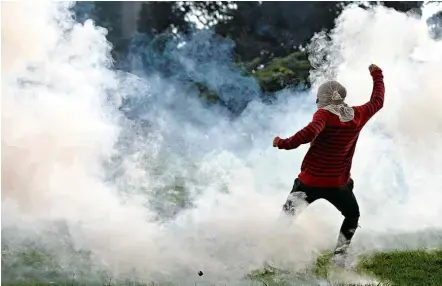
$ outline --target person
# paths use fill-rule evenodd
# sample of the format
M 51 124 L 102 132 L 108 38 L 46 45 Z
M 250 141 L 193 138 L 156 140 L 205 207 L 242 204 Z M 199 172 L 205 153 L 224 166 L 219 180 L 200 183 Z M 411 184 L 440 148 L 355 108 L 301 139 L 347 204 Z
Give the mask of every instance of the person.
M 350 107 L 344 101 L 347 95 L 346 88 L 337 81 L 327 81 L 318 88 L 316 102 L 318 110 L 314 113 L 312 121 L 305 127 L 291 137 L 286 139 L 275 137 L 272 145 L 280 149 L 289 150 L 297 148 L 302 144 L 311 143 L 301 166 L 301 172 L 295 180 L 293 187 L 283 207 L 283 212 L 291 217 L 299 213 L 301 204 L 308 205 L 319 199 L 325 199 L 337 208 L 345 218 L 340 229 L 337 243 L 333 253 L 333 262 L 339 266 L 345 266 L 347 250 L 358 225 L 360 214 L 357 200 L 353 192 L 354 182 L 351 176 L 352 160 L 360 132 L 369 120 L 375 114 L 383 107 L 385 89 L 382 70 L 377 66 L 373 64 L 368 67 L 373 80 L 373 87 L 370 100 L 365 105 Z

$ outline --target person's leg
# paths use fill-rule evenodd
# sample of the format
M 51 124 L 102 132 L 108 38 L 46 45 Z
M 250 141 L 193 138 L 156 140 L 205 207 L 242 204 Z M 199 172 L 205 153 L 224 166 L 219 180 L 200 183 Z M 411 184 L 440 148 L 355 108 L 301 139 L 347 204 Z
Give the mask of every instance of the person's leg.
M 358 226 L 359 216 L 360 216 L 359 207 L 355 196 L 353 192 L 354 185 L 354 181 L 351 179 L 346 185 L 339 189 L 331 190 L 325 198 L 327 200 L 331 203 L 341 212 L 344 217 L 344 220 L 341 226 L 337 244 L 334 253 L 335 255 L 340 254 L 345 254 L 348 248 L 356 230 Z
M 290 217 L 293 217 L 297 215 L 310 204 L 315 201 L 318 197 L 318 192 L 314 188 L 310 188 L 305 185 L 301 183 L 299 179 L 295 179 L 293 187 L 287 198 L 285 203 L 282 207 L 283 213 Z

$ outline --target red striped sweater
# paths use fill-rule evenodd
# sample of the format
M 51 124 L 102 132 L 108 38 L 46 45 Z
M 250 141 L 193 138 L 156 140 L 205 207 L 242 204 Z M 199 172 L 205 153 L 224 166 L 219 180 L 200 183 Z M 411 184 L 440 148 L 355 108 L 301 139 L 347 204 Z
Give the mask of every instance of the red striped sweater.
M 352 161 L 360 131 L 372 116 L 383 107 L 385 89 L 383 79 L 383 75 L 381 70 L 376 70 L 371 73 L 373 80 L 373 89 L 370 101 L 363 105 L 354 107 L 355 115 L 354 119 L 349 122 L 341 122 L 337 116 L 326 110 L 322 109 L 316 111 L 311 122 L 305 127 L 290 138 L 280 140 L 278 144 L 278 148 L 288 150 L 298 148 L 301 144 L 312 143 L 301 165 L 301 172 L 298 177 L 302 183 L 314 187 L 339 187 L 345 184 L 350 178 L 350 173 Z

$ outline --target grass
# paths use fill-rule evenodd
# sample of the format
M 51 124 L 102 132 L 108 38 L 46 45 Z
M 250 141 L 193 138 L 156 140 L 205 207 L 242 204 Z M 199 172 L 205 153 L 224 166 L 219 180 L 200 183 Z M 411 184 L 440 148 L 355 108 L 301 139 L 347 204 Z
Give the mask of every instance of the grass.
M 361 257 L 359 262 L 355 270 L 359 274 L 372 276 L 383 282 L 382 285 L 424 285 L 428 286 L 435 285 L 442 285 L 442 250 L 416 250 L 412 251 L 398 251 L 386 253 L 377 253 Z M 332 257 L 332 252 L 323 255 L 318 258 L 312 272 L 317 277 L 326 279 L 331 268 L 330 262 Z M 279 276 L 281 272 L 273 268 L 269 268 L 262 271 L 252 273 L 252 278 L 263 281 L 264 285 L 279 285 L 275 277 Z M 352 285 L 350 284 L 341 284 L 344 285 Z
M 428 286 L 435 285 L 442 285 L 442 249 L 436 250 L 428 250 L 398 251 L 386 253 L 377 253 L 361 257 L 355 271 L 358 273 L 373 276 L 382 281 L 382 285 L 424 285 Z M 291 279 L 306 281 L 313 276 L 324 278 L 328 275 L 330 268 L 331 253 L 326 253 L 318 258 L 315 265 L 310 273 L 297 274 L 283 271 L 269 267 L 252 273 L 247 277 L 256 283 L 253 285 L 265 285 L 269 286 L 278 285 L 288 285 Z M 58 285 L 86 285 L 83 283 L 78 283 L 74 281 L 70 281 L 53 283 L 34 281 L 22 281 L 24 282 L 6 283 L 2 283 L 2 285 L 19 286 L 26 286 L 37 285 L 41 286 Z M 153 283 L 140 283 L 128 282 L 126 283 L 119 283 L 118 285 L 149 286 L 158 285 Z M 117 285 L 109 281 L 109 283 L 101 283 L 95 285 Z M 357 285 L 355 284 L 340 284 L 343 285 Z M 304 283 L 301 285 L 313 285 Z
M 356 272 L 363 274 L 372 276 L 377 278 L 385 284 L 392 285 L 408 285 L 412 286 L 417 285 L 442 285 L 442 249 L 430 250 L 420 249 L 422 250 L 398 251 L 383 253 L 376 253 L 361 257 L 356 268 Z M 326 277 L 330 266 L 331 253 L 327 253 L 317 259 L 316 266 L 314 270 L 314 274 L 319 277 Z
M 377 253 L 369 257 L 363 258 L 358 267 L 362 271 L 391 282 L 394 285 L 442 285 L 442 250 L 435 250 L 431 251 L 423 250 L 418 250 L 416 251 L 407 251 L 384 253 Z

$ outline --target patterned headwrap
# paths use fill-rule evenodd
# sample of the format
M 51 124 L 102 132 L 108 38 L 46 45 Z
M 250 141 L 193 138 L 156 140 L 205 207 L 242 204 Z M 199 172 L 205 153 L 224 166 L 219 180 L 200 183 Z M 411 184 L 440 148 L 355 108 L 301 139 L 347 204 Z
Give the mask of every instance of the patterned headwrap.
M 344 101 L 347 93 L 345 87 L 336 81 L 328 81 L 320 86 L 318 89 L 317 98 L 317 105 L 318 109 L 325 109 L 338 116 L 341 122 L 347 122 L 353 120 L 354 116 L 354 112 L 353 108 L 347 105 Z

